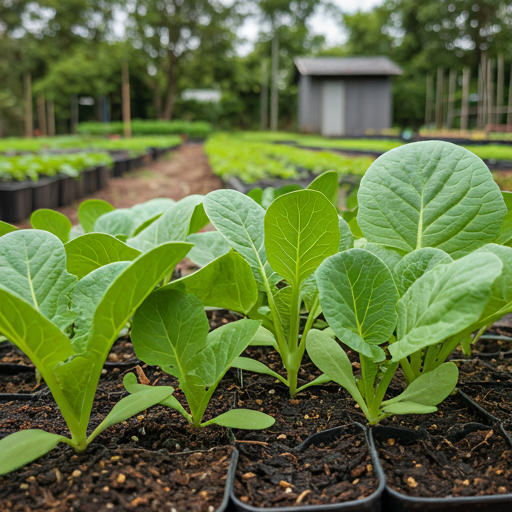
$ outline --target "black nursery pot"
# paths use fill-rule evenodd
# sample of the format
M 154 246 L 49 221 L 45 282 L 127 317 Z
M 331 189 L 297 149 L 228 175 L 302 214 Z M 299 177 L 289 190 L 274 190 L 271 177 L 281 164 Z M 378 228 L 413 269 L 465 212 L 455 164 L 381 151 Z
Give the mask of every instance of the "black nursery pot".
M 397 491 L 386 485 L 383 497 L 383 512 L 390 512 L 510 512 L 512 508 L 512 493 L 502 494 L 466 497 L 453 497 L 449 496 L 436 498 L 428 497 L 419 497 L 409 496 Z M 472 423 L 467 424 L 453 435 L 463 438 L 472 432 L 491 428 L 504 439 L 507 444 L 512 448 L 512 440 L 507 434 L 498 420 L 461 391 L 457 390 L 458 396 L 463 403 L 480 417 L 486 424 Z M 375 439 L 382 441 L 392 438 L 406 449 L 407 446 L 425 438 L 427 432 L 420 430 L 414 430 L 398 427 L 377 425 L 368 430 L 368 439 L 373 451 L 377 453 Z M 380 472 L 385 473 L 377 456 L 377 462 Z
M 268 508 L 256 507 L 244 503 L 237 498 L 234 493 L 234 484 L 236 469 L 236 464 L 233 472 L 230 484 L 231 488 L 231 500 L 235 511 L 240 512 L 347 512 L 381 512 L 381 499 L 385 486 L 385 478 L 382 468 L 379 463 L 376 449 L 374 444 L 369 437 L 369 429 L 358 423 L 354 423 L 354 425 L 363 430 L 366 443 L 371 460 L 379 481 L 378 489 L 368 497 L 359 500 L 340 503 L 321 505 L 310 505 L 286 507 L 272 507 Z M 317 446 L 321 444 L 328 444 L 336 440 L 339 436 L 338 434 L 344 431 L 345 427 L 338 427 L 311 435 L 300 445 L 294 450 L 298 452 L 305 450 L 310 446 Z
M 84 171 L 81 173 L 83 178 L 83 196 L 90 195 L 98 190 L 98 181 L 97 172 L 96 168 L 92 168 Z
M 21 182 L 0 182 L 0 220 L 11 223 L 21 222 L 29 217 L 33 210 L 33 195 L 32 182 L 26 181 Z
M 101 166 L 96 167 L 97 183 L 97 190 L 101 190 L 107 187 L 108 185 L 108 181 L 110 177 L 111 173 L 109 166 L 105 165 Z
M 113 177 L 122 177 L 122 176 L 127 170 L 127 159 L 125 158 L 116 158 L 113 165 L 112 174 Z
M 59 201 L 60 177 L 56 176 L 52 177 L 43 177 L 32 184 L 33 190 L 33 211 L 43 208 L 50 209 L 56 209 L 59 205 Z
M 75 178 L 69 176 L 61 175 L 59 182 L 59 207 L 66 206 L 74 202 L 77 198 L 77 188 L 75 182 Z

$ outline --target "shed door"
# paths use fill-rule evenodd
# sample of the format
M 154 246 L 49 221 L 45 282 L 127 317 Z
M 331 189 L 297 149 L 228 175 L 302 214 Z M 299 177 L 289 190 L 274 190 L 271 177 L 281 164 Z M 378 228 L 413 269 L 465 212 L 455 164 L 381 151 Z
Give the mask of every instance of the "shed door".
M 345 89 L 343 81 L 324 81 L 322 87 L 322 135 L 327 136 L 340 136 L 344 134 L 345 128 Z

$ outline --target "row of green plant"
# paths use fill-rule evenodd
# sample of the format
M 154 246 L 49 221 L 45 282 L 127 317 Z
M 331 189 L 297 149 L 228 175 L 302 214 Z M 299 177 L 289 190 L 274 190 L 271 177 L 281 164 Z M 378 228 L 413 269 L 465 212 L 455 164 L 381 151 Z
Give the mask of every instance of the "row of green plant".
M 501 193 L 484 163 L 467 150 L 445 142 L 424 142 L 407 145 L 376 159 L 362 179 L 355 208 L 340 216 L 337 210 L 338 173 L 321 174 L 307 189 L 278 193 L 269 205 L 262 205 L 263 191 L 250 197 L 232 190 L 217 190 L 205 196 L 190 196 L 176 203 L 168 199 L 155 200 L 127 209 L 116 210 L 102 200 L 84 201 L 79 210 L 80 228 L 72 228 L 69 220 L 57 212 L 46 210 L 35 212 L 30 220 L 34 229 L 22 231 L 0 222 L 0 332 L 30 357 L 48 385 L 69 427 L 71 437 L 35 430 L 20 431 L 0 441 L 0 473 L 6 473 L 37 458 L 63 441 L 81 452 L 104 429 L 158 403 L 177 409 L 196 428 L 214 423 L 233 428 L 261 429 L 271 426 L 274 419 L 256 410 L 234 409 L 203 423 L 203 416 L 219 382 L 230 367 L 270 375 L 288 388 L 291 397 L 311 386 L 333 381 L 347 390 L 371 425 L 391 415 L 429 413 L 456 388 L 458 368 L 449 358 L 459 344 L 466 353 L 487 327 L 512 309 L 512 201 L 509 193 Z M 134 375 L 124 377 L 128 394 L 88 438 L 86 431 L 103 365 L 118 334 L 129 323 L 136 356 L 174 376 L 185 395 L 184 402 L 174 397 L 172 387 L 140 385 Z M 246 317 L 208 333 L 204 307 L 226 308 Z M 250 345 L 270 346 L 281 356 L 283 373 L 243 354 Z M 299 382 L 299 374 L 305 351 L 323 374 L 311 382 Z M 173 281 L 173 268 L 185 255 L 201 267 L 191 275 Z M 355 375 L 348 353 L 359 357 L 360 369 Z M 405 388 L 400 394 L 390 397 L 390 382 Z M 210 221 L 217 231 L 199 232 Z M 395 374 L 401 366 L 405 381 Z
M 199 121 L 191 121 L 175 120 L 171 121 L 157 120 L 133 120 L 131 123 L 132 134 L 136 136 L 157 135 L 185 135 L 191 138 L 203 139 L 212 133 L 212 127 L 210 123 Z M 78 124 L 78 130 L 80 134 L 87 135 L 110 135 L 115 134 L 122 135 L 124 132 L 124 122 L 118 122 L 104 123 L 100 122 L 86 122 Z
M 55 155 L 48 154 L 36 155 L 14 156 L 12 157 L 0 156 L 0 181 L 21 181 L 28 180 L 37 181 L 40 177 L 47 176 L 54 176 L 61 174 L 76 178 L 82 172 L 97 166 L 110 165 L 114 162 L 112 158 L 106 151 L 101 153 L 79 153 Z
M 369 157 L 359 157 L 351 158 L 330 152 L 314 152 L 296 148 L 292 146 L 273 144 L 262 142 L 249 142 L 240 137 L 224 134 L 216 134 L 209 139 L 204 146 L 214 173 L 224 178 L 237 177 L 248 183 L 252 183 L 269 178 L 295 178 L 311 173 L 318 174 L 331 170 L 335 170 L 341 175 L 351 174 L 362 176 L 372 161 Z
M 150 148 L 166 148 L 175 146 L 181 143 L 181 138 L 176 135 L 171 135 L 167 136 L 149 136 L 133 137 L 129 139 L 118 138 L 114 139 L 95 137 L 66 136 L 50 138 L 36 138 L 32 139 L 20 138 L 12 138 L 0 139 L 0 153 L 33 152 L 47 152 L 53 150 L 84 150 L 95 151 L 99 150 L 112 151 L 126 151 L 144 153 Z
M 401 146 L 405 143 L 398 140 L 382 139 L 366 139 L 362 138 L 354 139 L 332 139 L 314 135 L 308 135 L 288 133 L 270 132 L 243 132 L 239 135 L 245 140 L 254 142 L 261 141 L 277 142 L 282 141 L 295 142 L 300 145 L 321 148 L 339 149 L 365 151 L 384 152 Z M 465 148 L 485 160 L 506 161 L 512 161 L 512 146 L 495 144 L 488 144 L 484 145 L 470 145 Z

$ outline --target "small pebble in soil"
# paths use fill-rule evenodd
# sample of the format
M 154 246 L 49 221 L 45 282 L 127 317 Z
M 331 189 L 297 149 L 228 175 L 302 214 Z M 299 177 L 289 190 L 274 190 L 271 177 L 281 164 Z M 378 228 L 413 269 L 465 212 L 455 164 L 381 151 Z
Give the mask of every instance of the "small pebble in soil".
M 121 484 L 123 484 L 126 480 L 126 476 L 124 474 L 120 473 L 117 478 L 117 482 Z
M 82 473 L 81 472 L 80 470 L 74 470 L 72 474 L 72 477 L 76 478 L 80 477 Z
M 288 437 L 284 434 L 282 434 L 278 436 L 277 439 L 280 440 L 284 440 Z
M 412 488 L 414 488 L 418 486 L 418 484 L 414 478 L 412 477 L 408 477 L 406 480 L 407 485 Z
M 393 446 L 395 444 L 395 440 L 392 438 L 391 438 L 387 440 L 387 444 L 391 446 Z
M 269 390 L 268 394 L 273 395 L 275 394 L 275 390 L 274 389 L 270 389 L 272 390 Z

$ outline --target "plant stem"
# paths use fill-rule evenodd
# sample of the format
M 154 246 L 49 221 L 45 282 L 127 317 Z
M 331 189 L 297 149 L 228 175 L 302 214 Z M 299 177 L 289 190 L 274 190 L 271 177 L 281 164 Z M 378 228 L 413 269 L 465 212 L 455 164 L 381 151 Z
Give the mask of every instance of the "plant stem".
M 401 365 L 408 384 L 409 384 L 414 381 L 416 377 L 409 363 L 409 361 L 406 356 L 405 358 L 401 359 L 400 361 L 400 365 Z

